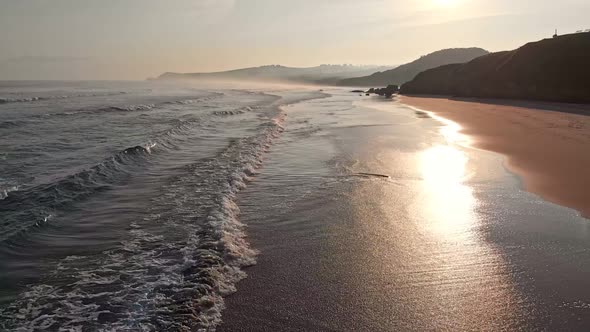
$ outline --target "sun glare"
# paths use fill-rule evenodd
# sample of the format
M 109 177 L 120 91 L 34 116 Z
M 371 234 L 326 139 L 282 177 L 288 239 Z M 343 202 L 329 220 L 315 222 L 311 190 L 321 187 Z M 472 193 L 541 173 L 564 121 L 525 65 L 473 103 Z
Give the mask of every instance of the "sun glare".
M 425 181 L 434 189 L 445 191 L 452 186 L 460 185 L 466 173 L 466 168 L 467 158 L 464 152 L 451 146 L 443 145 L 439 145 L 423 152 L 422 167 L 422 174 Z
M 474 210 L 476 202 L 470 187 L 464 183 L 466 176 L 466 169 L 468 158 L 464 152 L 451 146 L 445 145 L 440 145 L 430 148 L 422 153 L 421 167 L 425 193 L 422 206 L 422 216 L 430 222 L 431 229 L 445 235 L 466 240 L 470 237 L 469 229 L 476 220 Z
M 448 7 L 455 6 L 458 2 L 458 0 L 432 0 L 434 1 L 436 5 L 443 7 Z

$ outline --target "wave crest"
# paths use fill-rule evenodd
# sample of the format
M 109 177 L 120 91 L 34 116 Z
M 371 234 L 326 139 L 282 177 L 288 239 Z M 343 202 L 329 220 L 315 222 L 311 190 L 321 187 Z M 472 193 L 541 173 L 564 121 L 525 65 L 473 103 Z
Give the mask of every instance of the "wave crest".
M 97 93 L 83 94 L 65 95 L 43 96 L 19 97 L 14 98 L 8 97 L 0 97 L 0 104 L 15 103 L 21 103 L 41 101 L 47 100 L 64 99 L 74 98 L 91 97 L 100 97 L 113 96 L 118 95 L 127 94 L 127 92 L 110 92 L 106 93 Z
M 106 159 L 102 162 L 90 168 L 68 176 L 52 183 L 40 185 L 20 191 L 16 187 L 9 196 L 7 191 L 0 203 L 0 212 L 4 217 L 4 226 L 0 233 L 0 242 L 7 240 L 16 235 L 27 231 L 31 227 L 41 225 L 40 221 L 44 219 L 55 210 L 62 208 L 73 202 L 79 201 L 95 193 L 106 189 L 130 176 L 136 167 L 141 165 L 152 152 L 155 143 L 150 143 L 143 146 L 137 146 L 126 149 Z
M 214 157 L 201 160 L 187 167 L 184 173 L 172 179 L 162 189 L 162 194 L 153 200 L 151 209 L 145 219 L 132 222 L 127 239 L 118 247 L 95 256 L 67 257 L 60 262 L 55 278 L 66 281 L 63 286 L 39 285 L 30 288 L 8 307 L 0 312 L 0 326 L 7 329 L 19 328 L 27 330 L 59 328 L 77 330 L 149 330 L 200 331 L 210 330 L 220 323 L 224 305 L 223 296 L 236 291 L 236 283 L 247 275 L 241 268 L 254 264 L 257 252 L 247 243 L 243 225 L 239 220 L 239 210 L 235 198 L 261 167 L 264 155 L 274 140 L 283 130 L 284 115 L 280 115 L 259 128 L 258 135 L 234 140 Z M 123 155 L 144 155 L 148 149 L 134 147 L 124 150 Z M 153 225 L 165 226 L 166 234 Z

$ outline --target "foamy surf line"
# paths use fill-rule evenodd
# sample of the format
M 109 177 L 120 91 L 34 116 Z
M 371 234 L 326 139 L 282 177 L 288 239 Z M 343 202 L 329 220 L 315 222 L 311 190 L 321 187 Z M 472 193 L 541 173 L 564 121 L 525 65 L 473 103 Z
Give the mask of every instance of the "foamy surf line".
M 1 187 L 0 188 L 0 200 L 2 200 L 6 198 L 10 192 L 16 191 L 20 188 L 19 187 L 15 185 L 16 186 L 10 186 L 5 188 Z
M 85 94 L 63 95 L 41 96 L 17 97 L 0 97 L 0 104 L 13 103 L 21 103 L 41 101 L 47 100 L 62 99 L 76 98 L 91 97 L 102 97 L 122 95 L 127 94 L 127 92 L 121 91 L 119 92 L 92 93 Z
M 223 297 L 236 291 L 236 283 L 247 276 L 242 268 L 255 264 L 257 253 L 246 240 L 244 226 L 240 221 L 236 195 L 246 186 L 262 167 L 264 155 L 283 131 L 286 113 L 276 100 L 269 108 L 268 118 L 259 126 L 256 135 L 231 140 L 227 146 L 213 157 L 200 160 L 188 166 L 183 174 L 172 179 L 161 190 L 161 195 L 153 200 L 145 218 L 131 222 L 127 237 L 118 247 L 93 256 L 70 256 L 60 261 L 55 271 L 43 283 L 30 286 L 11 304 L 0 312 L 1 329 L 20 331 L 61 329 L 111 331 L 128 330 L 213 330 L 221 321 L 221 313 L 224 308 Z

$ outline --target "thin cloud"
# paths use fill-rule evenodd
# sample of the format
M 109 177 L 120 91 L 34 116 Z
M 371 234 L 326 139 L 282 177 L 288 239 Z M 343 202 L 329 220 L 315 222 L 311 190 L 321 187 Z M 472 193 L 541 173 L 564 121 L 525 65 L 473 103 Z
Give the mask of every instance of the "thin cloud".
M 24 63 L 29 64 L 33 63 L 37 64 L 44 63 L 60 63 L 81 62 L 85 62 L 93 59 L 90 57 L 63 56 L 17 56 L 19 57 L 14 57 L 6 59 L 2 62 L 9 63 Z

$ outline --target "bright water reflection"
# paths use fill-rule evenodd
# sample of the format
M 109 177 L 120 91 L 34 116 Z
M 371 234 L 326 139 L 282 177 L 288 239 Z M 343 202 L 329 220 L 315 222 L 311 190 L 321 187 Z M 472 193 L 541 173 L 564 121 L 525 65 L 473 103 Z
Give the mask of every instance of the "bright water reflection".
M 452 146 L 444 145 L 439 145 L 424 151 L 421 155 L 421 171 L 425 187 L 425 196 L 427 202 L 424 219 L 432 223 L 432 229 L 436 231 L 455 235 L 462 234 L 469 229 L 471 225 L 476 219 L 474 211 L 476 201 L 470 187 L 463 182 L 466 176 L 467 155 L 462 151 Z
M 432 304 L 435 311 L 441 314 L 439 324 L 470 329 L 474 326 L 493 326 L 501 322 L 508 322 L 514 314 L 514 304 L 517 298 L 511 289 L 511 283 L 504 268 L 505 263 L 495 250 L 487 244 L 480 234 L 481 217 L 478 213 L 478 200 L 469 181 L 478 165 L 476 161 L 470 161 L 470 150 L 464 146 L 469 142 L 459 131 L 461 126 L 447 120 L 436 118 L 444 124 L 439 130 L 443 140 L 439 140 L 428 148 L 418 153 L 417 157 L 419 173 L 422 180 L 418 196 L 413 206 L 414 217 L 420 231 L 422 244 L 420 248 L 423 256 L 418 268 L 423 274 L 413 280 L 421 297 L 438 299 Z M 490 308 L 488 300 L 498 305 Z M 485 297 L 479 296 L 482 291 L 487 292 Z M 425 283 L 429 287 L 419 287 Z
M 420 155 L 420 169 L 425 188 L 425 193 L 427 202 L 424 216 L 431 224 L 433 230 L 462 237 L 467 241 L 471 227 L 478 221 L 475 212 L 476 200 L 470 186 L 465 183 L 468 177 L 467 166 L 470 158 L 461 146 L 468 145 L 468 137 L 460 133 L 461 127 L 456 123 L 430 113 L 433 118 L 444 124 L 439 131 L 445 142 L 424 150 Z

